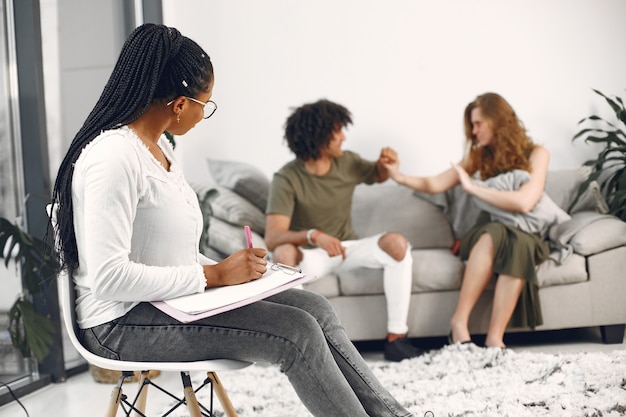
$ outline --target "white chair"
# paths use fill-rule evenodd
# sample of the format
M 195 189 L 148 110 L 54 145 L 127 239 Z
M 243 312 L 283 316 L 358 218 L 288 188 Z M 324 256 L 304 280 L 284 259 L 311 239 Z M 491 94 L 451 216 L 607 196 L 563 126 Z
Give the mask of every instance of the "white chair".
M 190 362 L 141 362 L 114 360 L 98 356 L 89 351 L 82 345 L 77 336 L 77 327 L 75 315 L 75 292 L 72 281 L 66 273 L 60 273 L 57 277 L 57 282 L 62 318 L 72 344 L 81 356 L 88 362 L 105 369 L 122 371 L 122 375 L 113 390 L 105 417 L 115 417 L 121 404 L 126 417 L 133 411 L 139 415 L 145 417 L 148 385 L 153 385 L 161 391 L 178 401 L 171 409 L 162 415 L 168 415 L 175 409 L 181 405 L 186 404 L 191 417 L 213 416 L 213 389 L 217 396 L 227 417 L 237 417 L 236 411 L 218 377 L 216 372 L 236 370 L 252 365 L 252 363 L 237 360 L 219 359 Z M 183 385 L 183 398 L 179 398 L 156 384 L 147 377 L 149 370 L 172 371 L 180 371 Z M 122 387 L 124 381 L 134 376 L 134 371 L 140 371 L 137 393 L 133 401 L 129 401 L 127 396 L 123 394 Z M 208 409 L 197 401 L 195 393 L 209 384 L 211 390 L 210 404 Z M 189 371 L 200 371 L 207 372 L 207 378 L 200 387 L 195 390 L 192 386 Z M 50 205 L 46 209 L 50 212 Z

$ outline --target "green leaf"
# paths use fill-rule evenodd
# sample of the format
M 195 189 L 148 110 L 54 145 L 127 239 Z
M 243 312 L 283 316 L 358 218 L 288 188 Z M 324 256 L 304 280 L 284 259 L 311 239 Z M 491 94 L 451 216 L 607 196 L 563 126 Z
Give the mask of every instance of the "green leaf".
M 46 282 L 51 282 L 59 268 L 55 252 L 46 246 L 43 241 L 30 235 L 19 227 L 4 218 L 0 218 L 0 257 L 4 258 L 4 263 L 7 268 L 12 259 L 21 267 L 24 290 L 29 294 L 38 294 L 45 288 Z M 52 336 L 55 329 L 50 319 L 36 312 L 32 303 L 23 296 L 17 299 L 9 311 L 9 332 L 14 347 L 25 357 L 33 355 L 41 362 L 46 357 L 53 342 Z
M 55 329 L 52 323 L 47 317 L 35 312 L 34 307 L 30 301 L 20 298 L 13 305 L 9 312 L 9 332 L 14 346 L 19 350 L 23 357 L 35 356 L 39 362 L 43 361 L 49 353 L 49 348 L 53 342 L 53 336 Z
M 25 289 L 31 294 L 40 293 L 44 288 L 45 283 L 55 277 L 58 270 L 58 265 L 55 254 L 45 245 L 43 241 L 32 236 L 21 229 L 4 218 L 0 218 L 0 257 L 4 258 L 5 267 L 9 267 L 9 263 L 12 259 L 21 266 L 24 284 Z
M 616 114 L 617 116 L 624 109 L 622 103 L 621 105 L 621 100 L 618 101 L 611 98 L 597 90 L 593 89 L 594 93 L 595 92 L 604 98 L 611 107 Z
M 600 185 L 609 207 L 610 213 L 616 215 L 626 222 L 626 111 L 622 97 L 610 97 L 595 89 L 594 92 L 604 98 L 615 114 L 618 122 L 614 123 L 596 115 L 592 115 L 582 119 L 578 123 L 580 130 L 573 136 L 572 141 L 583 137 L 585 142 L 603 146 L 595 159 L 591 159 L 582 164 L 592 168 L 592 172 L 588 178 L 580 184 L 578 191 L 570 209 L 574 206 L 591 182 L 598 179 L 607 170 L 612 170 Z M 588 123 L 592 123 L 592 127 L 584 126 Z

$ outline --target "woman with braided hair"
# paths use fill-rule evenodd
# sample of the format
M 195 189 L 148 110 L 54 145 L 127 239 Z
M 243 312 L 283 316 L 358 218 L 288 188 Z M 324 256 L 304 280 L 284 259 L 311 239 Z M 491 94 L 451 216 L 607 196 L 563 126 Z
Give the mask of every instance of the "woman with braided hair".
M 160 25 L 143 24 L 130 35 L 99 100 L 74 139 L 60 167 L 53 193 L 53 203 L 57 212 L 58 243 L 62 264 L 72 276 L 77 292 L 77 319 L 83 344 L 95 354 L 114 359 L 133 361 L 191 361 L 219 358 L 268 362 L 279 365 L 307 409 L 315 416 L 407 416 L 411 415 L 381 385 L 350 341 L 325 297 L 304 290 L 292 289 L 243 307 L 189 323 L 181 323 L 155 308 L 150 302 L 201 292 L 210 287 L 238 284 L 260 278 L 266 270 L 266 250 L 259 248 L 244 249 L 218 263 L 205 257 L 197 250 L 203 222 L 197 197 L 185 180 L 164 131 L 181 136 L 203 119 L 209 118 L 218 107 L 211 101 L 214 78 L 212 61 L 199 45 L 175 29 Z

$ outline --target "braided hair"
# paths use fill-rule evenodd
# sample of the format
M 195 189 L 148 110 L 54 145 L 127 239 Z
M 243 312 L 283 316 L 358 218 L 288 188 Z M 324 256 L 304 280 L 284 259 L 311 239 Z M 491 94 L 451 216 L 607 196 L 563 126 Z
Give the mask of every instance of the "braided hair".
M 180 96 L 194 96 L 202 91 L 207 91 L 213 79 L 213 68 L 209 56 L 197 43 L 181 34 L 177 29 L 155 24 L 143 24 L 134 30 L 123 45 L 120 55 L 111 75 L 98 101 L 73 140 L 60 166 L 53 190 L 52 200 L 53 208 L 52 213 L 57 212 L 56 245 L 60 259 L 60 266 L 71 274 L 78 266 L 78 251 L 73 219 L 72 190 L 72 180 L 75 164 L 83 149 L 103 131 L 118 128 L 129 124 L 137 120 L 154 101 L 166 102 Z
M 333 133 L 342 128 L 352 123 L 351 114 L 347 108 L 342 105 L 323 99 L 316 102 L 302 105 L 294 110 L 285 123 L 285 133 L 284 137 L 290 149 L 295 155 L 299 159 L 303 161 L 320 159 L 322 149 L 329 145 L 333 137 Z

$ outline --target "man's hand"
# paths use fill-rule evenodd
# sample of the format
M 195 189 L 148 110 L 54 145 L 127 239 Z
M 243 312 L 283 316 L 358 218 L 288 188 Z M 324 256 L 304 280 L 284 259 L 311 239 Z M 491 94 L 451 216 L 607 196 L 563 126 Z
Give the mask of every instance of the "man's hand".
M 391 148 L 389 147 L 385 147 L 383 148 L 382 148 L 380 156 L 378 161 L 382 164 L 390 164 L 399 163 L 398 156 L 397 152 Z
M 345 247 L 343 247 L 340 240 L 330 235 L 322 233 L 316 238 L 316 245 L 320 248 L 324 249 L 331 257 L 341 255 L 344 260 L 346 255 L 345 251 Z
M 399 168 L 399 160 L 398 155 L 396 151 L 389 147 L 383 147 L 376 165 L 378 176 L 378 182 L 382 182 L 387 180 L 390 176 L 389 167 L 395 165 Z
M 206 288 L 239 284 L 258 279 L 267 271 L 267 261 L 264 259 L 267 253 L 265 249 L 261 248 L 249 248 L 237 252 L 228 257 L 224 260 L 214 265 L 207 265 L 203 266 L 206 283 Z

